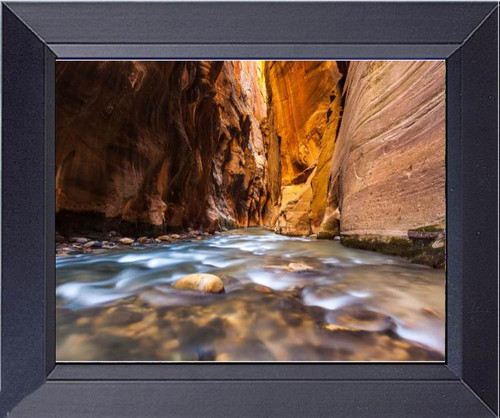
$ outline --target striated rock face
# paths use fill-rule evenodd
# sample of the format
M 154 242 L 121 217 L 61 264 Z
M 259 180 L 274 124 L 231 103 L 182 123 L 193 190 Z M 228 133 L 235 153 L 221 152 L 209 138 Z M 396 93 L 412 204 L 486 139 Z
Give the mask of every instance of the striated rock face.
M 211 216 L 223 220 L 220 226 L 235 227 L 263 225 L 263 211 L 267 195 L 266 174 L 266 155 L 260 124 L 267 114 L 266 105 L 265 86 L 263 80 L 262 68 L 257 61 L 226 61 L 215 85 L 217 92 L 215 99 L 218 107 L 220 124 L 218 146 L 214 155 L 213 192 L 209 194 L 210 210 L 215 214 Z
M 432 61 L 362 61 L 358 62 L 312 61 L 231 61 L 131 62 L 58 62 L 56 68 L 57 144 L 56 159 L 56 202 L 58 230 L 80 236 L 87 230 L 102 232 L 114 229 L 132 237 L 191 227 L 208 231 L 227 228 L 267 225 L 283 235 L 317 235 L 321 238 L 332 238 L 337 235 L 350 236 L 352 246 L 358 237 L 408 237 L 408 231 L 428 228 L 443 230 L 445 215 L 445 63 Z
M 433 225 L 444 227 L 445 209 L 445 61 L 384 61 L 364 61 L 350 63 L 346 84 L 346 102 L 336 146 L 331 165 L 331 181 L 329 187 L 327 212 L 322 224 L 321 232 L 326 235 L 339 233 L 338 227 L 343 235 L 372 236 L 406 236 L 408 230 Z
M 271 217 L 271 224 L 276 225 L 277 232 L 289 235 L 307 235 L 317 232 L 325 210 L 331 161 L 342 107 L 342 83 L 345 64 L 332 61 L 309 61 L 305 62 L 287 61 L 266 62 L 266 75 L 268 98 L 268 126 L 272 133 L 269 139 L 271 157 L 268 161 L 269 178 L 276 178 L 278 171 L 281 188 L 278 199 L 274 193 L 272 199 L 279 209 Z M 275 155 L 279 152 L 279 160 Z M 276 190 L 270 185 L 271 190 Z
M 56 162 L 56 204 L 58 228 L 86 227 L 93 229 L 120 229 L 134 232 L 155 231 L 191 227 L 212 230 L 223 227 L 260 225 L 267 192 L 264 179 L 266 162 L 259 118 L 266 116 L 266 101 L 259 64 L 255 62 L 187 62 L 58 62 L 56 70 L 57 141 Z

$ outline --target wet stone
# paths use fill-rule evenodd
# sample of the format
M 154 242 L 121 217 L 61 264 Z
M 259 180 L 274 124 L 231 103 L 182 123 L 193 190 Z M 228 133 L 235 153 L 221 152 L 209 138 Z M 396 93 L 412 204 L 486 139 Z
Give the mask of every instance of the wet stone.
M 367 331 L 382 331 L 391 329 L 394 325 L 393 320 L 388 315 L 358 307 L 347 307 L 349 308 L 342 309 L 329 313 L 326 317 L 327 322 L 334 326 Z
M 222 280 L 217 276 L 210 274 L 192 274 L 183 277 L 174 283 L 173 287 L 177 289 L 192 290 L 207 293 L 220 293 L 224 292 L 224 284 Z
M 156 239 L 157 242 L 168 242 L 172 241 L 171 237 L 167 235 L 160 235 L 162 236 L 158 236 Z
M 85 249 L 86 248 L 90 248 L 97 249 L 102 248 L 103 245 L 102 242 L 98 241 L 90 241 L 84 244 Z
M 81 237 L 72 237 L 71 239 L 70 237 L 70 242 L 72 242 L 80 244 L 84 244 L 88 242 L 89 240 L 87 238 Z
M 136 312 L 130 310 L 123 307 L 119 307 L 110 309 L 103 315 L 102 322 L 102 326 L 122 326 L 132 324 L 141 321 L 143 318 L 143 314 Z
M 263 293 L 269 294 L 274 292 L 273 291 L 273 290 L 268 287 L 260 285 L 255 285 L 253 289 L 258 292 Z
M 293 327 L 297 327 L 301 324 L 303 320 L 301 315 L 299 314 L 290 313 L 286 311 L 281 311 L 281 316 L 285 322 L 289 325 Z
M 445 271 L 419 267 L 393 257 L 344 247 L 331 241 L 277 236 L 260 228 L 227 232 L 198 241 L 171 241 L 145 246 L 115 245 L 108 239 L 98 251 L 76 242 L 56 248 L 68 248 L 80 256 L 86 250 L 93 252 L 81 257 L 62 256 L 57 258 L 57 284 L 65 296 L 58 297 L 57 326 L 57 360 L 62 361 L 288 361 L 413 361 L 444 360 L 444 306 Z M 175 288 L 176 280 L 194 273 L 214 275 L 221 280 L 226 293 L 218 294 Z M 396 321 L 411 331 L 417 341 L 404 339 L 393 325 Z
M 130 245 L 134 243 L 134 240 L 130 238 L 125 237 L 123 238 L 122 238 L 118 241 L 123 245 Z

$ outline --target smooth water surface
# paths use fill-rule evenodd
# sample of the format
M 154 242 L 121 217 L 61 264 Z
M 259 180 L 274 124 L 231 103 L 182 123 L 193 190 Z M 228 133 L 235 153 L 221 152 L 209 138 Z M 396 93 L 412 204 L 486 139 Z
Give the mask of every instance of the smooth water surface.
M 89 254 L 57 257 L 57 361 L 430 361 L 444 361 L 445 339 L 445 272 L 376 253 L 343 247 L 338 241 L 280 236 L 264 229 L 251 228 L 236 230 L 198 240 L 101 250 Z M 217 274 L 225 283 L 225 294 L 208 294 L 171 288 L 171 283 L 191 272 Z M 309 270 L 293 271 L 289 263 L 299 263 L 309 266 Z

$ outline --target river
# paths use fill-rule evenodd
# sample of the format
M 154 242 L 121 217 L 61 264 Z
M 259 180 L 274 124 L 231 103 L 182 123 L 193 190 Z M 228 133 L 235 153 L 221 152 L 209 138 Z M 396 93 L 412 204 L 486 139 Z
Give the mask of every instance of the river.
M 344 247 L 337 241 L 281 236 L 260 227 L 230 231 L 198 240 L 97 250 L 90 254 L 61 256 L 56 258 L 57 296 L 56 356 L 58 361 L 443 361 L 445 349 L 445 270 L 412 264 L 400 258 Z M 193 273 L 217 274 L 225 282 L 225 294 L 211 294 L 175 289 L 170 285 L 181 277 Z M 302 264 L 296 272 L 290 263 Z

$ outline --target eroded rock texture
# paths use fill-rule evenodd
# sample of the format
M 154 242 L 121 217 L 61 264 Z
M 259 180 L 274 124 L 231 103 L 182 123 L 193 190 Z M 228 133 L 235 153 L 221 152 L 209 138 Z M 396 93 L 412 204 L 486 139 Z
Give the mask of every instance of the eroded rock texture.
M 259 118 L 266 115 L 266 101 L 258 81 L 260 69 L 256 62 L 59 62 L 56 69 L 57 141 L 56 204 L 58 228 L 119 229 L 140 232 L 192 227 L 213 230 L 223 227 L 261 225 L 262 210 L 267 194 L 264 177 L 266 163 Z
M 321 232 L 326 235 L 338 234 L 339 230 L 344 235 L 368 236 L 372 235 L 393 236 L 406 236 L 408 230 L 431 225 L 444 225 L 445 211 L 445 61 L 361 61 L 350 63 L 346 84 L 346 102 L 331 168 L 327 213 L 323 221 Z
M 284 235 L 317 235 L 330 239 L 336 235 L 402 237 L 410 230 L 430 226 L 444 227 L 445 212 L 445 63 L 432 61 L 369 61 L 355 62 L 315 61 L 131 62 L 58 62 L 57 67 L 57 151 L 56 198 L 58 229 L 76 232 L 119 230 L 123 233 L 141 235 L 191 227 L 208 231 L 226 228 L 267 225 Z
M 342 105 L 342 72 L 346 67 L 344 63 L 340 64 L 342 68 L 335 61 L 309 61 L 305 62 L 289 61 L 266 62 L 266 75 L 268 99 L 268 126 L 271 132 L 270 141 L 270 150 L 279 149 L 279 162 L 276 157 L 268 161 L 269 178 L 275 178 L 278 171 L 281 188 L 278 201 L 274 200 L 279 208 L 271 218 L 271 224 L 275 226 L 277 232 L 289 235 L 308 235 L 317 231 L 322 220 L 325 209 L 331 160 L 333 152 Z

